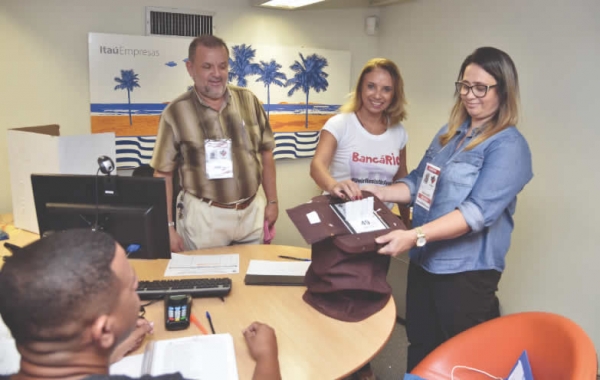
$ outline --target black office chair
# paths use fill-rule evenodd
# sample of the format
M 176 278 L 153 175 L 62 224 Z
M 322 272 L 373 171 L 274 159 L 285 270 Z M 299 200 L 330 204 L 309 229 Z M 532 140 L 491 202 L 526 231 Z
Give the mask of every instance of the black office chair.
M 179 178 L 179 174 L 178 170 L 174 170 L 172 179 L 173 183 L 172 190 L 173 188 L 172 199 L 172 206 L 173 220 L 176 225 L 176 220 L 177 206 L 176 208 L 177 201 L 177 197 L 181 189 Z M 152 177 L 154 173 L 154 169 L 148 164 L 143 164 L 134 169 L 132 176 L 137 177 Z

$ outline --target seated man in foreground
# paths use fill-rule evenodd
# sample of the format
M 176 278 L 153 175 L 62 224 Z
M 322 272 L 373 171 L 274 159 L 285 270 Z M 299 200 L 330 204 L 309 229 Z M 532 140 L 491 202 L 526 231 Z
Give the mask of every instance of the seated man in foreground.
M 123 350 L 122 343 L 136 327 L 140 303 L 137 293 L 137 279 L 134 271 L 127 260 L 124 250 L 108 234 L 86 230 L 72 230 L 56 233 L 33 243 L 11 256 L 5 258 L 5 263 L 0 272 L 0 314 L 14 337 L 21 359 L 19 372 L 9 377 L 0 376 L 0 379 L 96 379 L 111 378 L 108 374 L 109 365 L 116 351 Z M 280 379 L 276 339 L 273 329 L 266 325 L 255 322 L 243 332 L 252 356 L 257 362 L 253 379 Z M 180 373 L 158 377 L 162 379 L 182 379 Z M 122 376 L 114 376 L 119 379 L 128 379 Z

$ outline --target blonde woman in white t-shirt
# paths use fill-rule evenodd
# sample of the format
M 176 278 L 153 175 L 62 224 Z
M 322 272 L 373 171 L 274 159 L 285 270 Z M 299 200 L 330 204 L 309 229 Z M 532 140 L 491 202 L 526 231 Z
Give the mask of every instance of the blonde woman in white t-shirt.
M 406 118 L 406 103 L 403 86 L 403 81 L 398 68 L 392 61 L 384 58 L 375 58 L 368 61 L 362 70 L 353 93 L 349 101 L 341 107 L 341 113 L 329 119 L 323 128 L 310 169 L 311 177 L 323 190 L 342 199 L 353 200 L 362 198 L 360 188 L 362 184 L 388 185 L 408 174 L 406 163 L 406 144 L 408 136 L 401 122 Z M 408 228 L 409 212 L 407 207 L 400 207 L 401 216 Z

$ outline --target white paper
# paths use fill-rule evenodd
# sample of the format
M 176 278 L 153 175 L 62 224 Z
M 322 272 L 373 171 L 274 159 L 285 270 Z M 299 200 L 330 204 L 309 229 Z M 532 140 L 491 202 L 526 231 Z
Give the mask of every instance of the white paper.
M 255 260 L 250 260 L 246 275 L 268 275 L 291 276 L 305 276 L 307 270 L 311 263 L 310 261 L 287 262 L 277 261 Z
M 138 354 L 125 357 L 119 361 L 111 365 L 109 369 L 109 375 L 123 375 L 128 376 L 134 378 L 138 378 L 142 376 L 142 370 L 143 354 Z
M 180 372 L 184 378 L 208 380 L 238 380 L 238 374 L 233 340 L 230 334 L 213 334 L 158 341 L 155 341 L 152 353 L 151 375 L 156 375 Z
M 171 258 L 164 274 L 165 277 L 176 276 L 187 276 L 231 274 L 239 273 L 239 254 L 204 255 L 187 255 L 172 253 Z
M 316 211 L 312 211 L 306 215 L 308 219 L 311 224 L 316 224 L 321 222 L 321 221 Z
M 347 220 L 359 220 L 364 219 L 373 213 L 374 205 L 374 201 L 373 196 L 358 200 L 342 203 L 344 211 L 344 214 Z
M 7 339 L 12 339 L 12 336 L 8 328 L 4 323 L 0 315 L 0 339 L 4 338 Z
M 20 365 L 20 355 L 16 348 L 15 342 L 8 328 L 4 323 L 0 316 L 0 375 L 6 375 L 18 372 Z
M 7 375 L 16 373 L 19 369 L 20 365 L 20 355 L 17 350 L 14 339 L 10 338 L 0 338 L 0 375 Z
M 526 380 L 526 379 L 522 365 L 521 361 L 519 359 L 516 366 L 513 371 L 510 375 L 507 380 Z
M 357 233 L 376 231 L 388 228 L 387 227 L 376 214 L 374 210 L 374 197 L 369 197 L 361 200 L 345 202 L 332 205 L 338 212 L 342 214 L 344 221 Z

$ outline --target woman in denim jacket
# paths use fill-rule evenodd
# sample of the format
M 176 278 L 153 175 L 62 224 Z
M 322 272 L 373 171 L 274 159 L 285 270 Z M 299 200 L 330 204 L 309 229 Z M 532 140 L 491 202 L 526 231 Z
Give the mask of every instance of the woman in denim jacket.
M 519 104 L 518 76 L 513 62 L 507 54 L 495 48 L 485 47 L 476 50 L 466 58 L 461 67 L 456 85 L 456 101 L 447 124 L 436 135 L 417 168 L 395 184 L 384 188 L 366 187 L 384 201 L 413 205 L 413 230 L 395 231 L 377 238 L 377 243 L 384 245 L 378 253 L 395 256 L 410 249 L 410 263 L 408 277 L 407 304 L 407 334 L 409 342 L 407 371 L 411 371 L 426 355 L 449 338 L 469 328 L 500 315 L 496 292 L 510 242 L 517 195 L 533 177 L 531 155 L 527 142 L 516 128 Z

